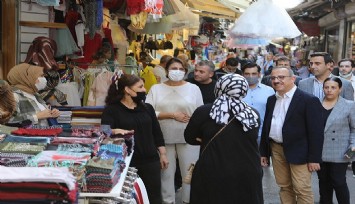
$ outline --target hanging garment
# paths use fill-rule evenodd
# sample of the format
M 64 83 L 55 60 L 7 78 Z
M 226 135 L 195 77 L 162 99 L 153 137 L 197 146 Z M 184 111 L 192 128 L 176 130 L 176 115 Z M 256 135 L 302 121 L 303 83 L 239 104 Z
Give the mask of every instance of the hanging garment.
M 134 14 L 130 15 L 131 23 L 130 25 L 135 28 L 138 29 L 143 29 L 145 26 L 147 21 L 148 13 L 144 11 L 141 12 L 137 14 Z
M 42 6 L 59 6 L 59 0 L 36 0 L 37 3 Z
M 71 55 L 81 50 L 78 48 L 76 43 L 73 37 L 68 28 L 63 28 L 65 29 L 56 29 L 55 37 L 54 40 L 56 41 L 57 45 L 58 48 L 56 53 L 56 57 L 61 57 L 65 55 Z
M 287 38 L 294 38 L 302 34 L 301 33 L 285 9 L 276 4 L 273 0 L 259 0 L 249 6 L 246 10 L 235 22 L 234 26 L 230 30 L 230 32 L 236 35 L 242 36 L 257 37 L 261 37 L 270 39 L 282 37 Z M 276 20 L 269 20 L 274 19 Z
M 108 94 L 108 90 L 110 86 L 112 83 L 111 79 L 114 73 L 109 71 L 104 71 L 106 72 L 101 73 L 95 78 L 93 83 L 91 87 L 88 99 L 88 106 L 104 106 L 106 105 L 105 100 Z
M 147 93 L 148 93 L 151 87 L 155 84 L 157 84 L 157 81 L 155 75 L 154 77 L 153 67 L 147 66 L 141 71 L 140 76 L 140 77 L 144 79 L 144 86 L 145 88 Z
M 145 7 L 145 0 L 128 0 L 130 1 L 126 1 L 127 5 L 126 10 L 127 15 L 131 15 L 138 14 L 143 11 L 144 11 Z
M 106 9 L 107 8 L 112 12 L 114 12 L 120 8 L 124 5 L 125 0 L 105 0 L 103 1 L 103 5 Z
M 80 20 L 80 13 L 74 10 L 69 10 L 66 14 L 65 18 L 65 22 L 69 29 L 75 42 L 77 43 L 77 35 L 75 29 L 76 23 L 77 25 L 78 20 Z
M 77 82 L 68 82 L 66 83 L 59 83 L 57 87 L 57 89 L 61 91 L 66 95 L 66 99 L 69 106 L 81 106 L 80 95 L 79 96 L 78 86 Z
M 94 39 L 97 28 L 96 24 L 97 18 L 97 4 L 96 0 L 84 0 L 84 10 L 86 21 L 86 27 L 89 31 L 89 34 L 91 40 L 93 37 Z

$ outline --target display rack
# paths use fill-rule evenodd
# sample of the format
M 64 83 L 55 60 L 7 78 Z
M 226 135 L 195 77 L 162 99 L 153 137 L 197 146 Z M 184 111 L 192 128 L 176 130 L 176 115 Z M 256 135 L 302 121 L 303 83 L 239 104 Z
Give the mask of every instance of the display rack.
M 125 158 L 125 162 L 126 166 L 121 174 L 120 178 L 118 182 L 111 191 L 110 193 L 87 193 L 85 192 L 79 193 L 79 200 L 82 199 L 96 197 L 103 197 L 112 198 L 110 197 L 118 198 L 120 197 L 120 193 L 121 193 L 124 182 L 127 174 L 128 168 L 130 164 L 132 158 L 133 152 L 130 155 Z

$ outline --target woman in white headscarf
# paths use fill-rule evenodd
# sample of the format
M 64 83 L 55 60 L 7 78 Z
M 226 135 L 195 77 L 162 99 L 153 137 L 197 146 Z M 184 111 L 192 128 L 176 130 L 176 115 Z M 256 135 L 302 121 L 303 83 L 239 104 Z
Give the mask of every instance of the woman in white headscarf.
M 196 109 L 191 118 L 185 130 L 185 138 L 186 142 L 192 145 L 201 145 L 201 151 L 199 159 L 195 166 L 192 176 L 191 187 L 190 204 L 234 203 L 263 204 L 262 181 L 262 169 L 260 163 L 260 157 L 257 142 L 259 122 L 259 117 L 256 111 L 243 102 L 242 98 L 247 94 L 248 86 L 246 79 L 239 75 L 235 74 L 228 74 L 221 77 L 216 84 L 215 91 L 216 99 L 213 104 L 207 104 Z

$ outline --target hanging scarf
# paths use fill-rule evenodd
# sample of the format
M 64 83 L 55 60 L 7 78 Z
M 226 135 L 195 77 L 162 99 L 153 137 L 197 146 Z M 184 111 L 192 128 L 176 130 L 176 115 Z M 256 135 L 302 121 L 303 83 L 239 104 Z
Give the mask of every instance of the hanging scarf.
M 41 36 L 34 39 L 28 51 L 27 56 L 25 60 L 26 63 L 33 64 L 44 68 L 45 71 L 50 70 L 56 70 L 58 69 L 58 65 L 54 58 L 55 55 L 57 50 L 57 45 L 55 41 L 47 37 L 45 37 Z
M 46 101 L 52 97 L 53 96 L 55 97 L 58 103 L 62 105 L 68 105 L 65 94 L 59 90 L 55 88 L 58 85 L 60 77 L 58 72 L 53 70 L 52 70 L 45 73 L 45 77 L 47 80 L 47 84 L 44 90 L 40 91 L 39 93 L 44 101 Z
M 16 103 L 13 92 L 12 93 L 11 86 L 4 80 L 0 80 L 0 124 L 4 124 L 8 122 L 14 112 L 16 107 Z
M 13 67 L 9 72 L 7 78 L 9 83 L 13 86 L 19 89 L 28 93 L 33 94 L 37 92 L 37 88 L 36 88 L 35 84 L 38 78 L 39 77 L 43 75 L 43 67 L 36 66 L 25 63 L 23 63 Z
M 231 114 L 238 120 L 242 123 L 244 132 L 256 127 L 259 127 L 258 120 L 258 114 L 250 107 L 244 102 L 240 99 L 244 98 L 247 93 L 249 87 L 247 82 L 245 78 L 237 74 L 226 74 L 219 79 L 216 83 L 214 92 L 217 97 L 213 104 L 212 108 L 210 112 L 210 117 L 215 120 L 217 124 L 227 124 Z

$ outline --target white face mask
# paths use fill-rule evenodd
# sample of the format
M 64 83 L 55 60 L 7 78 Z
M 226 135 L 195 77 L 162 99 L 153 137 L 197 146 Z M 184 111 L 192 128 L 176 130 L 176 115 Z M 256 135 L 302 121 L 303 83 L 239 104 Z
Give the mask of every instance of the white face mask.
M 47 83 L 47 81 L 45 77 L 40 77 L 39 76 L 38 81 L 35 85 L 38 91 L 42 90 L 46 87 Z
M 176 70 L 169 70 L 168 76 L 170 80 L 174 81 L 176 81 L 174 82 L 183 80 L 184 76 L 185 76 L 185 72 L 184 71 Z

